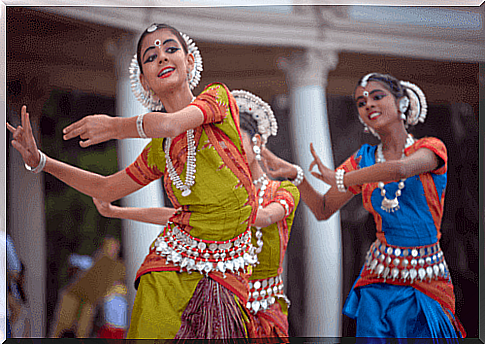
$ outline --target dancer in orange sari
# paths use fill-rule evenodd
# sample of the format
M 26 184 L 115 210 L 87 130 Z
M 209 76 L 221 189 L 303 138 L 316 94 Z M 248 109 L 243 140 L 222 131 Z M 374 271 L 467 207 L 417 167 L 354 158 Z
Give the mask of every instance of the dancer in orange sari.
M 208 339 L 247 338 L 251 324 L 246 306 L 249 293 L 247 274 L 256 261 L 251 242 L 251 228 L 257 209 L 255 192 L 241 137 L 238 108 L 234 98 L 226 86 L 219 83 L 210 84 L 195 99 L 191 90 L 199 80 L 202 67 L 200 55 L 192 41 L 172 27 L 162 24 L 154 24 L 144 31 L 139 40 L 136 56 L 131 66 L 133 87 L 140 100 L 153 111 L 165 108 L 166 113 L 151 112 L 131 118 L 121 118 L 104 115 L 89 116 L 65 129 L 65 139 L 81 136 L 83 147 L 115 138 L 155 137 L 129 167 L 111 176 L 103 176 L 70 166 L 47 156 L 39 150 L 33 136 L 28 113 L 25 106 L 21 110 L 22 125 L 17 127 L 6 124 L 13 135 L 12 144 L 21 154 L 28 169 L 35 173 L 46 171 L 72 187 L 92 197 L 111 202 L 135 192 L 155 179 L 163 178 L 165 189 L 175 207 L 181 210 L 169 218 L 170 222 L 150 247 L 150 252 L 136 275 L 137 292 L 128 334 L 128 338 L 201 338 Z
M 277 124 L 273 112 L 268 104 L 256 96 L 246 91 L 231 91 L 239 107 L 240 123 L 244 147 L 247 154 L 248 163 L 257 192 L 258 198 L 258 211 L 252 231 L 252 243 L 258 258 L 258 262 L 249 278 L 249 286 L 250 290 L 247 308 L 251 314 L 251 324 L 248 328 L 249 336 L 253 338 L 279 338 L 283 340 L 288 337 L 288 308 L 290 303 L 284 292 L 284 288 L 282 276 L 284 258 L 296 209 L 299 201 L 299 192 L 296 186 L 303 179 L 303 171 L 294 181 L 276 181 L 269 179 L 263 171 L 260 164 L 262 147 L 266 144 L 268 137 L 277 133 Z M 175 210 L 171 208 L 133 208 L 113 206 L 109 203 L 93 199 L 99 211 L 103 216 L 120 218 L 165 225 Z

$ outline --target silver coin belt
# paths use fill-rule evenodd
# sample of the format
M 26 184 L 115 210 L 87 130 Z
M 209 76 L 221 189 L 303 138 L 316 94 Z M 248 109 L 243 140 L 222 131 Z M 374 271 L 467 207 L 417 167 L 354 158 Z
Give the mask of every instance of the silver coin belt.
M 225 278 L 225 272 L 237 273 L 246 272 L 246 265 L 255 265 L 257 258 L 252 248 L 251 239 L 251 232 L 250 228 L 236 237 L 226 241 L 209 241 L 196 238 L 183 230 L 177 225 L 172 224 L 164 229 L 155 241 L 152 249 L 159 255 L 166 259 L 166 264 L 171 263 L 180 267 L 180 272 L 186 271 L 187 272 L 197 271 L 207 275 L 211 272 L 216 271 L 220 271 Z
M 416 281 L 430 281 L 434 279 L 443 278 L 449 278 L 449 271 L 439 244 L 423 247 L 406 247 L 386 246 L 377 239 L 371 246 L 367 254 L 365 265 L 367 269 L 372 271 L 385 280 L 388 279 L 413 282 Z
M 249 281 L 249 285 L 250 291 L 249 298 L 247 304 L 247 308 L 251 313 L 256 314 L 260 310 L 264 310 L 268 309 L 271 305 L 275 303 L 278 297 L 284 298 L 289 306 L 290 302 L 284 293 L 284 288 L 283 281 L 280 274 L 278 276 L 265 279 L 255 280 Z

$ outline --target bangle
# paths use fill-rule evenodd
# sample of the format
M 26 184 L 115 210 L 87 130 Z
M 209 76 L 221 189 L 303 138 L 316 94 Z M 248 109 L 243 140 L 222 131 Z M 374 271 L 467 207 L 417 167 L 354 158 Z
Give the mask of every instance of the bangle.
M 25 168 L 33 173 L 37 174 L 41 172 L 44 168 L 46 164 L 46 155 L 42 152 L 39 149 L 38 151 L 40 155 L 40 160 L 38 165 L 36 166 L 38 167 L 33 168 L 27 164 L 25 162 Z
M 335 175 L 336 180 L 336 184 L 339 192 L 347 192 L 347 190 L 344 184 L 343 178 L 346 171 L 343 169 L 338 169 L 336 172 L 336 177 Z
M 292 182 L 295 186 L 299 186 L 303 180 L 304 176 L 304 175 L 303 171 L 301 167 L 297 165 L 294 165 L 297 170 L 297 177 L 293 180 L 288 179 L 290 180 L 288 181 Z
M 148 138 L 143 129 L 143 118 L 145 114 L 142 114 L 138 116 L 136 122 L 137 131 L 141 139 L 142 138 Z

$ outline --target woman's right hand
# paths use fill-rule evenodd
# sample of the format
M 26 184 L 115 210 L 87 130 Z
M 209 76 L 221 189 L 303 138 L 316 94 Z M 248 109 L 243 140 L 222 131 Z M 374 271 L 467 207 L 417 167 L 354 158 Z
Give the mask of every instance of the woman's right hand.
M 7 122 L 7 128 L 13 135 L 13 139 L 11 142 L 12 146 L 21 154 L 25 164 L 33 168 L 37 167 L 40 162 L 40 154 L 37 147 L 32 131 L 29 114 L 26 109 L 24 104 L 21 109 L 21 125 L 16 128 L 11 125 Z
M 78 136 L 83 140 L 79 142 L 80 146 L 84 148 L 96 144 L 118 138 L 117 128 L 116 124 L 117 118 L 102 114 L 96 114 L 87 116 L 78 121 L 71 124 L 63 129 L 64 140 L 68 140 Z
M 111 203 L 95 198 L 93 198 L 93 201 L 98 211 L 102 216 L 107 217 L 113 217 L 112 214 L 113 216 L 115 205 L 114 207 Z
M 261 153 L 262 157 L 262 161 L 265 167 L 265 173 L 273 179 L 284 178 L 292 180 L 296 178 L 298 171 L 294 164 L 288 162 L 280 158 L 273 153 L 264 146 Z

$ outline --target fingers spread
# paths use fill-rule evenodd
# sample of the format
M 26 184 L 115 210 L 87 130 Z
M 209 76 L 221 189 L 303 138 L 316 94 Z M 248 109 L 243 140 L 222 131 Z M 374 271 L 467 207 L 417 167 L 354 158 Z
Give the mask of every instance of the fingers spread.
M 310 172 L 317 163 L 315 160 L 313 161 L 312 162 L 309 167 Z
M 81 128 L 73 128 L 66 133 L 63 137 L 64 140 L 66 140 L 79 136 L 83 138 L 85 138 L 81 136 L 82 135 L 84 134 L 84 130 L 81 126 Z M 65 128 L 64 131 L 65 133 Z
M 16 130 L 16 129 L 7 122 L 6 124 L 7 128 L 10 132 L 14 134 Z
M 317 162 L 320 162 L 320 158 L 319 157 L 315 151 L 312 142 L 310 145 L 310 150 L 312 155 Z
M 320 174 L 316 172 L 311 172 L 312 175 L 317 178 L 323 181 L 324 181 L 323 176 Z
M 85 148 L 90 146 L 96 143 L 92 142 L 94 141 L 87 139 L 89 140 L 84 141 L 80 141 L 79 143 L 81 147 Z
M 76 129 L 77 129 L 82 126 L 86 117 L 85 117 L 80 120 L 71 124 L 63 129 L 63 133 L 66 134 L 67 134 Z

